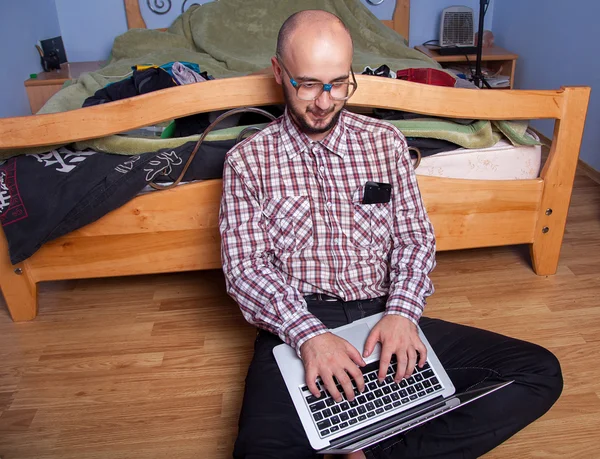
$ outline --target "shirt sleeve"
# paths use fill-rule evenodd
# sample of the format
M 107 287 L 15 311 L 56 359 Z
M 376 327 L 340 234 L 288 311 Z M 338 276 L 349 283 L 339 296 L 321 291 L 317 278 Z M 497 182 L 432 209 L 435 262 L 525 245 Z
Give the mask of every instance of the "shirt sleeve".
M 327 327 L 308 311 L 306 302 L 298 290 L 288 285 L 283 275 L 272 263 L 272 252 L 270 240 L 264 229 L 264 219 L 258 197 L 256 192 L 230 162 L 226 160 L 223 175 L 223 189 L 219 220 L 221 243 L 222 264 L 228 293 L 239 305 L 246 320 L 252 324 L 278 335 L 282 340 L 294 348 L 300 357 L 300 346 L 309 339 L 328 331 Z
M 399 134 L 394 147 L 397 163 L 392 205 L 393 213 L 392 249 L 390 261 L 390 292 L 386 307 L 386 314 L 396 314 L 407 318 L 416 324 L 422 315 L 426 299 L 434 290 L 429 274 L 435 266 L 435 237 L 432 225 L 425 209 L 421 196 L 405 139 Z

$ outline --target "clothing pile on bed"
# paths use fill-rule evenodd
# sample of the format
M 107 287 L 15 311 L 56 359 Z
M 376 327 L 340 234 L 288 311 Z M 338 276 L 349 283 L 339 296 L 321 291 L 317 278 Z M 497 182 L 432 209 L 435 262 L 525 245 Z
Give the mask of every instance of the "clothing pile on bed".
M 76 82 L 60 91 L 43 107 L 40 113 L 60 112 L 105 103 L 183 84 L 203 84 L 212 79 L 243 75 L 268 67 L 274 51 L 278 29 L 287 17 L 298 10 L 310 8 L 327 10 L 341 17 L 350 29 L 355 43 L 354 71 L 380 76 L 393 77 L 429 84 L 451 85 L 453 78 L 441 70 L 439 65 L 421 53 L 408 47 L 402 37 L 381 23 L 357 0 L 305 0 L 301 2 L 272 2 L 268 0 L 250 0 L 241 3 L 233 0 L 221 0 L 201 5 L 194 5 L 179 17 L 167 31 L 133 29 L 116 38 L 108 65 L 99 71 L 85 74 Z M 8 241 L 11 261 L 17 263 L 29 257 L 45 243 L 92 222 L 129 201 L 147 187 L 150 182 L 172 182 L 179 176 L 200 134 L 221 112 L 199 114 L 174 120 L 166 125 L 155 127 L 162 137 L 126 133 L 61 145 L 0 152 L 0 220 Z M 504 138 L 516 145 L 534 145 L 537 141 L 526 134 L 527 123 L 519 122 L 472 120 L 460 121 L 419 116 L 392 110 L 375 110 L 372 116 L 387 120 L 399 128 L 407 138 L 409 146 L 416 148 L 423 157 L 461 148 L 487 148 Z M 223 129 L 212 131 L 201 146 L 182 181 L 206 180 L 221 177 L 225 155 L 248 125 L 263 128 L 266 124 L 260 116 L 243 114 Z M 276 117 L 283 113 L 283 107 L 263 107 Z M 260 22 L 261 28 L 250 26 Z

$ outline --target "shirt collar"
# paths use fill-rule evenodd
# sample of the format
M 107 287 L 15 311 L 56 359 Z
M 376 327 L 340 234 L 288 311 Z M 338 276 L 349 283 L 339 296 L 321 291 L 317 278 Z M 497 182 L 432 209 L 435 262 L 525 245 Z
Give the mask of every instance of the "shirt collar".
M 290 159 L 294 157 L 299 153 L 303 152 L 310 147 L 312 143 L 318 143 L 341 158 L 348 152 L 346 127 L 344 121 L 345 115 L 345 109 L 342 109 L 341 114 L 334 128 L 324 139 L 319 142 L 314 142 L 304 133 L 300 131 L 290 116 L 287 107 L 286 107 L 282 122 L 280 126 L 280 133 L 283 145 Z

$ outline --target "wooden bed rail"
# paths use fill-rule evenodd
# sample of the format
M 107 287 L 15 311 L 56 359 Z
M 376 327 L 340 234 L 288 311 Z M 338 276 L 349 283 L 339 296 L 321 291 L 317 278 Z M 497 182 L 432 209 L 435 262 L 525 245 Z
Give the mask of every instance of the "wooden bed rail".
M 272 75 L 256 75 L 222 79 L 167 89 L 131 98 L 100 105 L 60 113 L 0 119 L 0 149 L 6 149 L 61 144 L 105 136 L 198 113 L 247 106 L 258 106 L 284 103 L 282 93 Z M 589 88 L 571 87 L 554 90 L 535 91 L 513 90 L 474 90 L 440 87 L 370 76 L 357 75 L 358 89 L 349 102 L 348 106 L 390 108 L 434 116 L 496 120 L 513 119 L 535 119 L 548 118 L 561 119 L 565 116 L 564 102 L 568 94 L 583 100 L 589 92 Z

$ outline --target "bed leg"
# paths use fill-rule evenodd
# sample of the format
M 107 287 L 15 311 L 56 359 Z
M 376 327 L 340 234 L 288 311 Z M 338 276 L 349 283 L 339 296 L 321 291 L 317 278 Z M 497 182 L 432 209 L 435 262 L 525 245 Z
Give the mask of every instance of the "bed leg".
M 5 236 L 0 229 L 0 287 L 13 321 L 27 321 L 35 318 L 37 314 L 37 286 L 28 269 L 25 262 L 17 265 L 12 265 L 8 255 L 8 248 Z
M 556 274 L 572 192 L 590 94 L 590 89 L 582 87 L 563 88 L 562 108 L 563 112 L 562 117 L 556 121 L 551 149 L 547 160 L 540 175 L 544 181 L 544 185 L 537 224 L 535 230 L 533 241 L 530 247 L 533 269 L 540 276 Z

